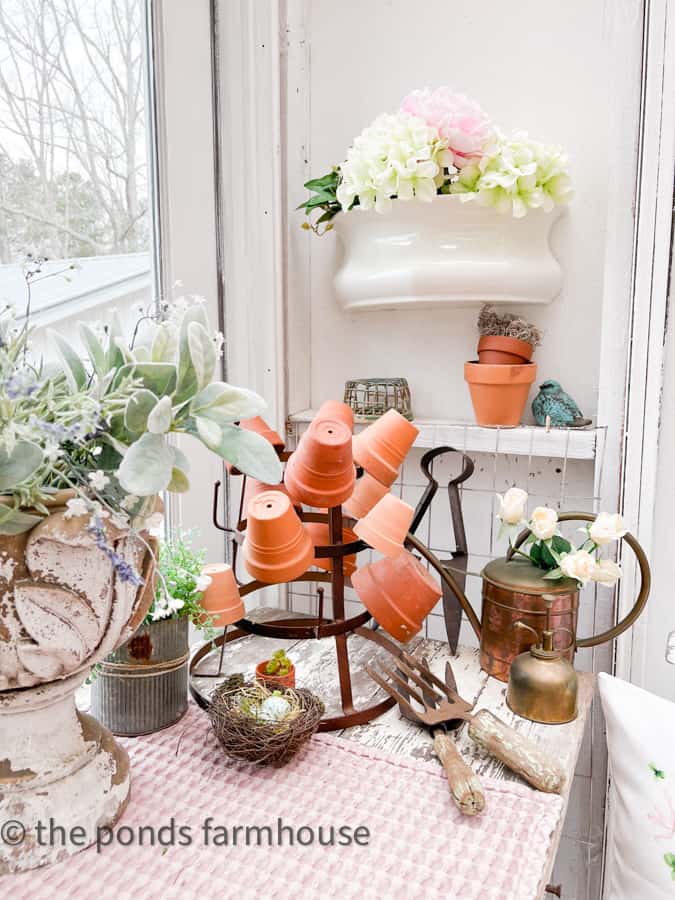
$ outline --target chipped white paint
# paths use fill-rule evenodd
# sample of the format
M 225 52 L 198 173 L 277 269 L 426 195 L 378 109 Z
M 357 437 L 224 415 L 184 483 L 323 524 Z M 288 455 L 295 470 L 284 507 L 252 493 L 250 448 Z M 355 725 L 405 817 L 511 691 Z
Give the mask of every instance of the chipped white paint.
M 0 538 L 6 587 L 0 590 L 0 822 L 13 819 L 26 829 L 27 838 L 14 846 L 0 842 L 0 874 L 19 871 L 53 862 L 75 852 L 95 839 L 97 826 L 111 824 L 123 810 L 129 791 L 128 757 L 106 730 L 90 717 L 76 712 L 73 693 L 81 686 L 92 666 L 128 638 L 142 617 L 153 595 L 152 556 L 139 538 L 123 533 L 106 523 L 106 539 L 116 552 L 146 577 L 146 588 L 140 589 L 118 578 L 109 559 L 79 522 L 65 518 L 63 509 L 58 509 L 26 535 Z M 36 824 L 51 821 L 69 831 L 76 826 L 80 829 L 75 841 L 36 841 Z

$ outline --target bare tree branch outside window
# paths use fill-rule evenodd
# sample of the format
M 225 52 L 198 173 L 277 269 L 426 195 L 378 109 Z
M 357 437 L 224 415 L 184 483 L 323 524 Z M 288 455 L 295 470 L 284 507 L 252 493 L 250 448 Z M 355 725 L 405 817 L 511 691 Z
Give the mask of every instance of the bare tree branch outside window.
M 148 192 L 144 110 L 141 3 L 137 0 L 0 0 L 0 263 L 14 262 L 33 250 L 55 259 L 146 251 L 149 245 Z

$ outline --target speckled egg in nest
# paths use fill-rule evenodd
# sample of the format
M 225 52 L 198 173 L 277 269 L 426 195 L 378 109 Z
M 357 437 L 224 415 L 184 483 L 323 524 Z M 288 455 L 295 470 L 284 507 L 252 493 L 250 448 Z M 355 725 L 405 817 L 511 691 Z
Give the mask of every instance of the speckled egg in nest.
M 324 703 L 307 689 L 282 689 L 273 691 L 258 683 L 235 687 L 226 683 L 215 689 L 208 712 L 214 732 L 227 755 L 236 759 L 276 766 L 281 766 L 288 762 L 304 743 L 317 729 L 324 712 Z

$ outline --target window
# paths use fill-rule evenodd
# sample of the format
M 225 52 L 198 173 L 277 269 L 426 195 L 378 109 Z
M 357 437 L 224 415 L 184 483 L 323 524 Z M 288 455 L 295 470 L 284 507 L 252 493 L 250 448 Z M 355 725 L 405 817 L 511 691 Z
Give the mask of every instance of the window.
M 0 299 L 16 302 L 23 285 L 22 264 L 30 253 L 39 272 L 33 281 L 31 308 L 39 324 L 106 304 L 116 306 L 122 314 L 150 301 L 152 225 L 148 170 L 146 79 L 143 0 L 4 0 L 0 6 Z

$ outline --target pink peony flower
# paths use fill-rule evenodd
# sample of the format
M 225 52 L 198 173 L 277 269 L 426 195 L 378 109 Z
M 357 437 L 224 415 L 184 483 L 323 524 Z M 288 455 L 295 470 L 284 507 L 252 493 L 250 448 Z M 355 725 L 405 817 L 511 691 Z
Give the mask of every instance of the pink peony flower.
M 416 90 L 407 95 L 402 102 L 401 109 L 425 120 L 427 124 L 437 129 L 441 137 L 445 138 L 454 157 L 454 164 L 460 169 L 473 160 L 482 156 L 482 148 L 493 133 L 492 125 L 486 114 L 478 104 L 464 95 L 456 93 L 447 87 L 440 87 L 431 92 L 428 88 Z

